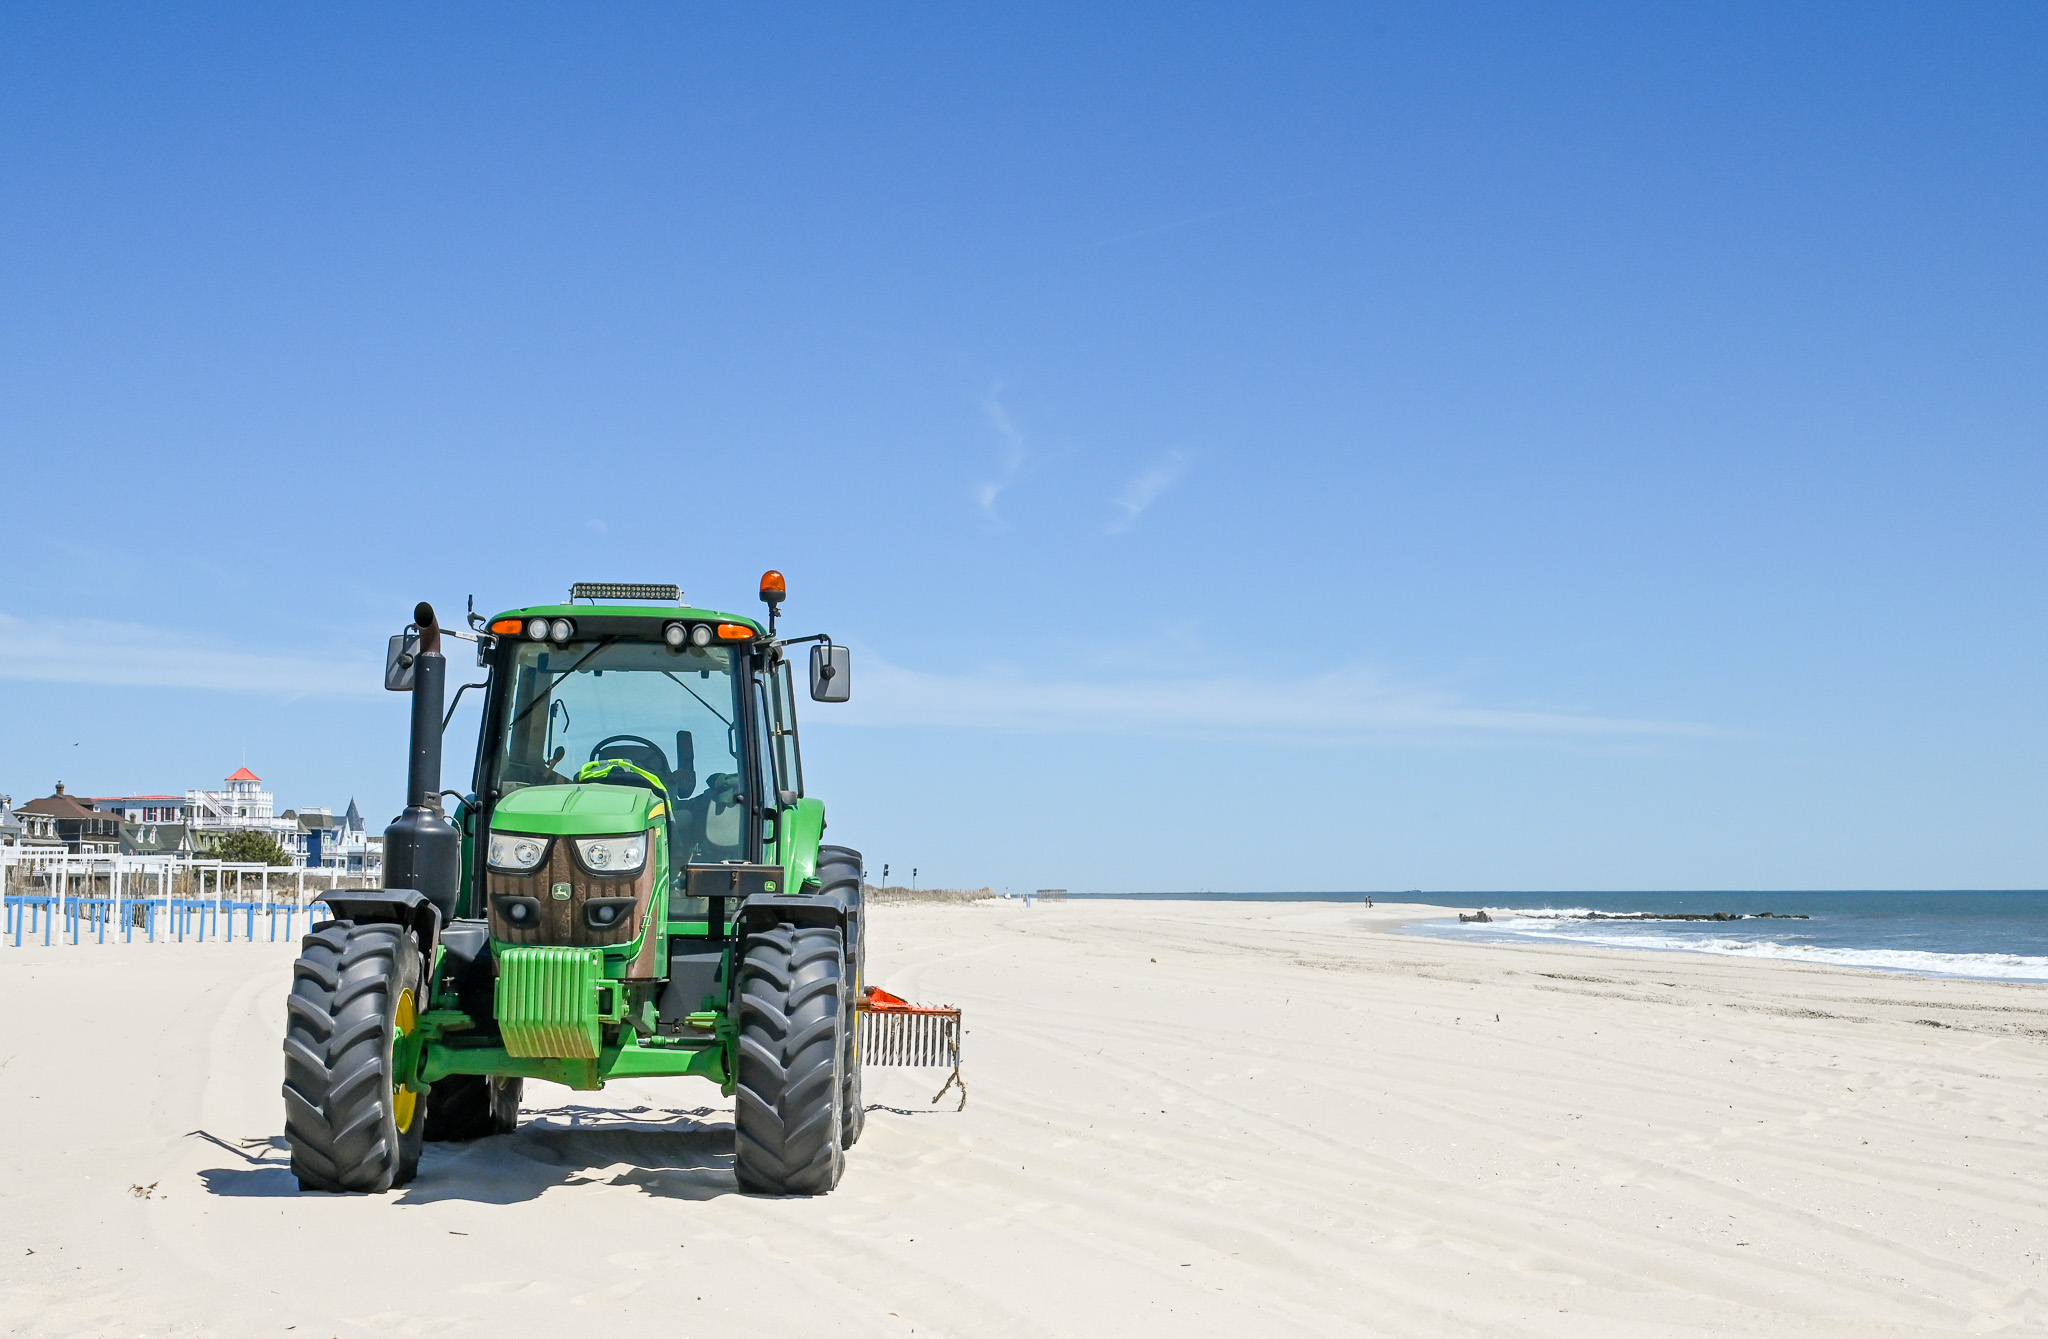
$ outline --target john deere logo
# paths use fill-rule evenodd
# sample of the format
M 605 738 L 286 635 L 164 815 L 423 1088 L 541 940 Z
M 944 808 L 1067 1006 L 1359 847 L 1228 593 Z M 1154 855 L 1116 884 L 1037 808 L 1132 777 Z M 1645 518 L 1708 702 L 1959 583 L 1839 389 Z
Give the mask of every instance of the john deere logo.
M 552 884 L 551 895 L 556 900 L 568 900 L 573 892 L 571 884 L 565 882 Z
M 773 893 L 776 889 L 776 882 L 771 879 L 769 880 L 764 880 L 763 886 L 765 891 Z

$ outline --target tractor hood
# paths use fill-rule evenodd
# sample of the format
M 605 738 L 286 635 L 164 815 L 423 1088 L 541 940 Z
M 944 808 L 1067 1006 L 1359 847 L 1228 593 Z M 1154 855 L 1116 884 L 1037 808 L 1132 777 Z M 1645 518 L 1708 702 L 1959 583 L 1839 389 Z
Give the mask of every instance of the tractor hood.
M 491 813 L 492 830 L 540 835 L 599 835 L 644 831 L 666 812 L 659 795 L 633 786 L 598 784 L 572 784 L 524 787 L 503 797 Z

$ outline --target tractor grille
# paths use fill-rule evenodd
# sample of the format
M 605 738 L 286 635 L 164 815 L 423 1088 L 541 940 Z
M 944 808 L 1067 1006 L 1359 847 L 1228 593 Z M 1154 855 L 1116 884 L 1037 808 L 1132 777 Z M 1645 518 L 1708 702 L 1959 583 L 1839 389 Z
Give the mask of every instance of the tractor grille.
M 499 950 L 495 1011 L 508 1055 L 527 1057 L 597 1058 L 601 1039 L 597 992 L 602 976 L 602 951 L 594 948 L 516 947 Z

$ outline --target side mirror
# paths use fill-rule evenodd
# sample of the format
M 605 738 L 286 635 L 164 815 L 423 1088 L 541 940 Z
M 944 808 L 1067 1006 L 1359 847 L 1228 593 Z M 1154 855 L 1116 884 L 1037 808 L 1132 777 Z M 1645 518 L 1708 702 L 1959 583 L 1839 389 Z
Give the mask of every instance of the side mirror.
M 391 691 L 410 692 L 414 685 L 414 664 L 419 651 L 419 638 L 417 633 L 402 633 L 389 638 L 384 681 L 385 688 Z
M 850 654 L 847 647 L 833 644 L 821 644 L 812 646 L 810 658 L 810 694 L 813 700 L 823 702 L 844 702 L 850 700 Z

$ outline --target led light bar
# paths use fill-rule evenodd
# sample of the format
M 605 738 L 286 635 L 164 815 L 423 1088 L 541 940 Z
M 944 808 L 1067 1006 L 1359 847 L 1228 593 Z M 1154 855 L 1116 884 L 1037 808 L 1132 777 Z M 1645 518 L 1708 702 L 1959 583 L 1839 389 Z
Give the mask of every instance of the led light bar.
M 576 582 L 572 585 L 570 602 L 580 599 L 596 601 L 605 600 L 657 601 L 675 603 L 681 603 L 682 590 L 677 584 Z

